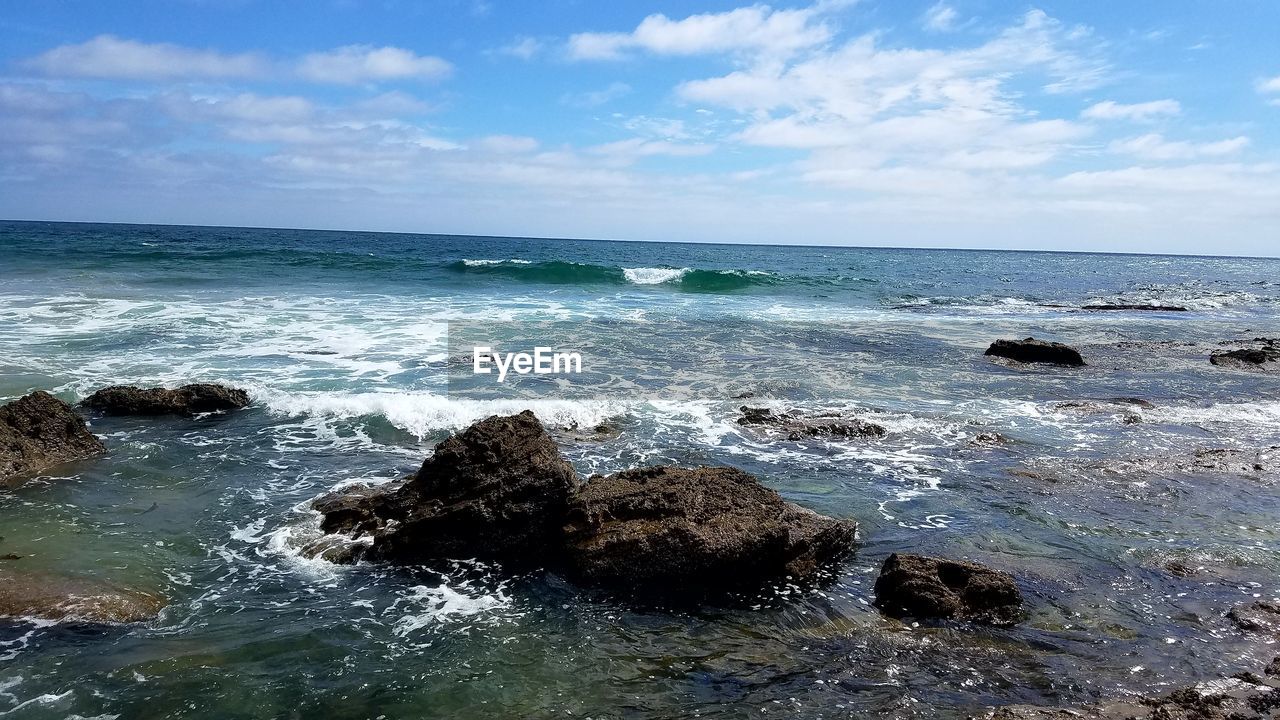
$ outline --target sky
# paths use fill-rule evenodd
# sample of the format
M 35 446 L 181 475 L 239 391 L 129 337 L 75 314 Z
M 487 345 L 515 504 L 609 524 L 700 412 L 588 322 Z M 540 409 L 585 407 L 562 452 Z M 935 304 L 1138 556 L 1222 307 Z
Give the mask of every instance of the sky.
M 809 3 L 450 0 L 274 0 L 0 1 L 0 218 L 318 228 L 486 235 L 720 242 L 1280 255 L 1280 3 L 1264 0 L 1230 2 L 1069 0 L 1024 3 L 989 0 L 819 0 Z

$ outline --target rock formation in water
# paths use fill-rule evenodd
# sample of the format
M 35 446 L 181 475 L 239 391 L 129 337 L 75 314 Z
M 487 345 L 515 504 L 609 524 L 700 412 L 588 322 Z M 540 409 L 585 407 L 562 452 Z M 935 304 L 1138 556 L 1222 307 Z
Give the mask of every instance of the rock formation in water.
M 671 596 L 750 588 L 772 578 L 811 579 L 821 566 L 851 550 L 857 525 L 823 516 L 787 502 L 746 473 L 729 468 L 645 468 L 592 478 L 580 488 L 575 474 L 535 415 L 527 411 L 513 416 L 487 418 L 441 443 L 415 476 L 379 487 L 357 486 L 321 497 L 312 506 L 323 515 L 322 530 L 362 540 L 342 546 L 325 537 L 311 545 L 312 554 L 340 561 L 364 559 L 408 563 L 444 558 L 494 560 L 518 566 L 539 566 L 562 572 L 585 584 L 635 594 Z
M 1254 342 L 1259 343 L 1259 347 L 1237 349 L 1229 351 L 1211 353 L 1209 360 L 1213 365 L 1241 369 L 1274 369 L 1280 358 L 1280 340 L 1265 338 L 1255 338 Z
M 1145 311 L 1168 312 L 1186 312 L 1188 308 L 1181 306 L 1150 304 L 1092 304 L 1083 306 L 1082 310 L 1099 311 Z
M 45 392 L 37 391 L 0 407 L 0 483 L 42 471 L 63 463 L 86 458 L 105 452 L 105 447 L 87 428 L 84 421 L 70 406 Z
M 907 554 L 893 554 L 885 562 L 875 585 L 875 605 L 888 615 L 903 618 L 963 620 L 999 625 L 1014 625 L 1023 619 L 1022 596 L 1011 575 L 974 563 Z
M 93 623 L 132 623 L 154 619 L 167 603 L 164 597 L 151 593 L 121 588 L 95 580 L 60 576 L 40 572 L 18 571 L 0 566 L 0 617 Z
M 141 388 L 134 386 L 111 386 L 97 391 L 82 401 L 81 406 L 110 415 L 129 415 L 148 416 L 171 415 L 190 416 L 203 413 L 222 412 L 243 408 L 249 405 L 250 399 L 246 391 L 210 383 L 193 383 L 173 389 L 159 388 Z
M 886 436 L 886 430 L 883 426 L 856 418 L 843 418 L 835 416 L 804 417 L 786 413 L 775 413 L 769 408 L 742 406 L 738 409 L 741 414 L 737 421 L 738 425 L 759 427 L 785 434 L 788 439 L 793 441 L 816 437 L 824 437 L 844 439 L 862 437 L 880 438 Z
M 998 340 L 992 343 L 984 355 L 1005 358 L 1025 363 L 1042 363 L 1069 366 L 1082 366 L 1086 364 L 1078 351 L 1070 346 L 1061 343 L 1038 340 L 1032 337 L 1021 340 Z
M 667 595 L 682 590 L 750 589 L 775 578 L 808 579 L 823 566 L 848 552 L 854 541 L 856 524 L 823 516 L 789 502 L 745 472 L 728 467 L 683 468 L 661 466 L 633 469 L 606 476 L 593 476 L 573 499 L 566 528 L 567 568 L 573 577 L 588 585 Z

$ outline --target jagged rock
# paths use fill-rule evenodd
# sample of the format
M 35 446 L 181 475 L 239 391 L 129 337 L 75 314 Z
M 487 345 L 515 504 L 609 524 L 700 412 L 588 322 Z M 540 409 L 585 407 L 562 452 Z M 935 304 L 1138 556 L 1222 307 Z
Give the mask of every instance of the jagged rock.
M 322 525 L 327 531 L 373 535 L 365 555 L 368 559 L 410 563 L 443 558 L 496 560 L 516 564 L 550 564 L 556 559 L 549 554 L 559 547 L 559 536 L 569 499 L 578 482 L 573 468 L 559 455 L 558 447 L 532 412 L 526 411 L 515 416 L 492 416 L 441 442 L 412 479 L 378 488 L 357 487 L 322 498 L 313 506 L 325 515 Z
M 1038 340 L 1032 337 L 1021 340 L 997 340 L 986 350 L 985 355 L 1005 358 L 1025 363 L 1043 363 L 1070 366 L 1084 366 L 1085 362 L 1077 350 L 1067 345 L 1061 343 Z
M 788 439 L 793 441 L 816 437 L 848 438 L 867 437 L 883 437 L 888 433 L 883 426 L 856 418 L 824 417 L 806 417 L 783 413 L 775 413 L 767 408 L 741 406 L 739 410 L 741 415 L 736 422 L 741 426 L 760 426 L 785 434 Z
M 1186 312 L 1188 308 L 1181 306 L 1164 305 L 1154 304 L 1093 304 L 1082 306 L 1082 309 L 1094 311 L 1148 311 L 1171 312 Z
M 857 524 L 830 518 L 789 503 L 745 472 L 725 467 L 682 468 L 657 466 L 592 477 L 574 499 L 566 528 L 568 567 L 573 577 L 587 584 L 644 595 L 671 596 L 750 588 L 775 578 L 809 579 L 824 565 L 852 549 Z
M 83 459 L 105 452 L 105 447 L 87 428 L 84 421 L 70 406 L 45 392 L 37 391 L 0 407 L 0 483 L 38 472 L 66 462 Z
M 1011 575 L 974 563 L 915 555 L 895 553 L 887 559 L 875 584 L 875 605 L 886 614 L 896 617 L 933 618 L 975 621 L 997 625 L 1014 625 L 1023 619 L 1022 596 Z
M 245 391 L 216 384 L 196 383 L 182 386 L 176 389 L 156 388 L 145 389 L 134 386 L 111 386 L 97 391 L 82 401 L 82 406 L 110 415 L 129 415 L 152 416 L 172 414 L 186 416 L 204 413 L 229 411 L 246 407 L 251 400 Z
M 1275 634 L 1280 634 L 1280 604 L 1263 601 L 1256 601 L 1249 604 L 1235 607 L 1228 611 L 1227 617 L 1242 630 L 1250 632 L 1259 632 Z
M 167 605 L 167 600 L 156 594 L 117 587 L 100 581 L 30 572 L 21 572 L 0 568 L 0 617 L 37 619 L 51 621 L 71 621 L 93 623 L 132 623 L 153 619 Z

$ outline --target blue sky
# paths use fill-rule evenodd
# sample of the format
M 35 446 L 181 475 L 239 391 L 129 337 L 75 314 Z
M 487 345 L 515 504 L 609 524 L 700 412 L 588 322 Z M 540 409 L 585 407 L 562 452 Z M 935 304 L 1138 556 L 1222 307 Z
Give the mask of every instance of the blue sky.
M 1077 1 L 1024 4 L 986 0 L 827 0 L 796 4 L 455 0 L 432 2 L 194 0 L 49 2 L 0 5 L 0 218 L 215 224 L 653 240 L 1257 254 L 1280 255 L 1280 3 L 1258 0 L 1221 3 Z

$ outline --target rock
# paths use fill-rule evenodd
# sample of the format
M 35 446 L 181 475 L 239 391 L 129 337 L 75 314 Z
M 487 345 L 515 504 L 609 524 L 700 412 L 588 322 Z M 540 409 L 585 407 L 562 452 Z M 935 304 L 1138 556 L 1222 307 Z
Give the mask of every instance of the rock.
M 862 437 L 883 437 L 888 433 L 883 426 L 856 418 L 822 417 L 808 418 L 785 413 L 775 413 L 767 408 L 741 406 L 739 410 L 741 415 L 736 422 L 741 426 L 762 426 L 786 434 L 788 439 L 794 441 L 816 437 L 840 438 L 844 439 Z
M 0 407 L 0 483 L 42 471 L 63 463 L 86 458 L 105 452 L 105 447 L 87 428 L 84 421 L 70 406 L 45 392 L 37 391 Z
M 1251 673 L 1240 673 L 1236 677 L 1213 681 L 1193 687 L 1184 688 L 1162 696 L 1152 695 L 1115 700 L 1077 708 L 1060 708 L 1017 705 L 995 709 L 986 716 L 994 720 L 1248 720 L 1275 717 L 1271 714 L 1280 704 L 1280 692 L 1274 682 L 1260 678 Z
M 1164 305 L 1152 304 L 1094 304 L 1082 306 L 1082 310 L 1099 311 L 1148 311 L 1171 312 L 1186 312 L 1188 308 L 1181 306 Z
M 1232 621 L 1240 629 L 1249 632 L 1259 632 L 1275 634 L 1280 634 L 1280 605 L 1272 602 L 1256 601 L 1250 604 L 1237 606 L 1228 611 L 1226 617 Z
M 1215 352 L 1210 354 L 1210 361 L 1212 365 L 1245 369 L 1270 369 L 1275 367 L 1267 364 L 1280 361 L 1280 340 L 1269 338 L 1257 337 L 1251 341 L 1260 345 L 1255 348 L 1245 348 L 1222 352 Z M 1223 342 L 1224 345 L 1236 343 Z
M 185 385 L 175 389 L 157 388 L 144 389 L 133 386 L 111 386 L 97 391 L 82 401 L 82 406 L 111 415 L 129 415 L 152 416 L 172 414 L 186 416 L 204 413 L 229 411 L 246 407 L 251 400 L 245 391 L 216 384 L 197 383 Z
M 1264 670 L 1264 673 L 1269 676 L 1273 676 L 1280 675 L 1280 656 L 1272 659 L 1271 661 Z
M 823 566 L 852 550 L 857 524 L 827 517 L 790 503 L 743 471 L 725 467 L 682 468 L 657 466 L 590 478 L 573 500 L 565 530 L 569 573 L 585 584 L 647 596 L 695 596 L 756 587 L 771 579 L 810 580 Z
M 410 564 L 442 558 L 494 560 L 518 565 L 553 564 L 568 501 L 577 484 L 577 476 L 532 411 L 511 416 L 492 416 L 441 442 L 412 479 L 379 488 L 358 487 L 320 499 L 314 506 L 325 515 L 322 525 L 329 530 L 372 535 L 373 541 L 363 555 L 370 559 Z
M 140 622 L 153 619 L 168 604 L 164 598 L 152 593 L 120 588 L 100 581 L 38 573 L 0 569 L 0 617 L 115 624 Z
M 1043 341 L 1029 337 L 1023 340 L 997 340 L 986 350 L 985 355 L 1005 358 L 1025 363 L 1044 363 L 1071 366 L 1084 366 L 1085 362 L 1077 350 L 1062 343 Z
M 1023 619 L 1022 596 L 1011 575 L 973 563 L 915 555 L 895 553 L 887 559 L 875 584 L 875 605 L 888 615 L 896 617 L 933 618 L 976 621 L 996 625 L 1014 625 Z

